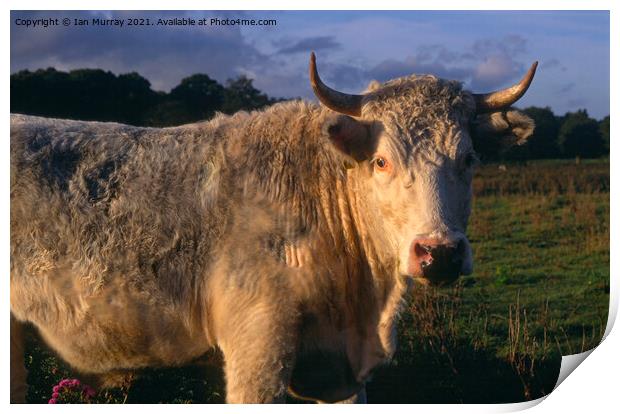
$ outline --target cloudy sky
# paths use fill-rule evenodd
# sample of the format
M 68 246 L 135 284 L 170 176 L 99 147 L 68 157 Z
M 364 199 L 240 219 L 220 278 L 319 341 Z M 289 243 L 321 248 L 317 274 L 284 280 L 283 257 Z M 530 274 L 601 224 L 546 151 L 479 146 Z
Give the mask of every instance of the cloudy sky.
M 518 80 L 534 60 L 540 60 L 538 73 L 528 94 L 519 102 L 520 106 L 550 106 L 558 115 L 584 107 L 597 119 L 609 114 L 609 13 L 605 11 L 520 11 L 516 12 L 468 11 L 409 11 L 387 12 L 364 11 L 208 12 L 95 12 L 28 12 L 11 12 L 11 72 L 52 66 L 60 70 L 80 68 L 101 68 L 118 74 L 135 71 L 148 78 L 154 89 L 167 91 L 185 77 L 194 73 L 206 73 L 221 82 L 244 73 L 255 80 L 255 85 L 274 97 L 311 97 L 307 71 L 309 52 L 315 50 L 320 73 L 328 84 L 345 92 L 361 92 L 372 78 L 382 81 L 412 73 L 431 73 L 441 77 L 460 80 L 474 92 L 485 92 L 506 86 Z M 196 18 L 235 18 L 276 19 L 276 26 L 126 27 L 86 27 L 68 26 L 27 28 L 16 24 L 16 19 L 61 18 L 150 18 L 152 23 L 158 18 L 189 17 Z

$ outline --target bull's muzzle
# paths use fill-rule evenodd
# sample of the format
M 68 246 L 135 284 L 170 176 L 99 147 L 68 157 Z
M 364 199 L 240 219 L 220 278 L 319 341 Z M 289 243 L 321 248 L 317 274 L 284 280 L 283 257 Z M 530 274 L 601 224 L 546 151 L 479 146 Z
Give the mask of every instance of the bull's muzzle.
M 418 239 L 413 241 L 410 251 L 409 260 L 410 274 L 430 284 L 439 286 L 449 284 L 455 281 L 462 272 L 463 264 L 465 258 L 466 248 L 465 240 L 458 240 L 451 242 L 435 239 Z

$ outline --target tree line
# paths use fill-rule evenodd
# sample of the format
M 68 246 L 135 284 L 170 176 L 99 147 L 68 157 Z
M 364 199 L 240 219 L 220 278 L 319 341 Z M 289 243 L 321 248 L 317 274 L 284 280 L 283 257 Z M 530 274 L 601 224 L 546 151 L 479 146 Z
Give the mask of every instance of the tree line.
M 534 120 L 536 125 L 534 132 L 525 145 L 512 147 L 509 151 L 501 155 L 503 159 L 514 160 L 560 158 L 597 158 L 609 155 L 610 135 L 610 119 L 609 115 L 600 120 L 592 119 L 586 110 L 582 109 L 559 116 L 555 115 L 550 107 L 528 107 L 522 111 Z
M 67 72 L 59 71 L 52 68 L 33 71 L 24 70 L 11 75 L 10 84 L 10 112 L 61 118 L 100 121 L 111 121 L 140 126 L 154 126 L 159 127 L 179 125 L 211 118 L 217 112 L 231 114 L 241 110 L 258 109 L 281 100 L 271 98 L 254 87 L 252 80 L 244 76 L 228 80 L 225 86 L 205 74 L 195 74 L 185 78 L 168 93 L 153 90 L 149 81 L 135 72 L 118 75 L 98 69 L 80 69 Z
M 173 126 L 211 118 L 217 112 L 231 114 L 241 110 L 259 109 L 283 100 L 269 96 L 254 87 L 252 80 L 244 76 L 229 80 L 223 85 L 205 74 L 195 74 L 185 78 L 168 93 L 153 90 L 149 81 L 135 72 L 117 75 L 98 69 L 82 69 L 66 72 L 50 68 L 33 71 L 24 70 L 11 75 L 10 84 L 10 112 L 62 118 L 118 122 L 139 126 Z M 594 158 L 609 155 L 609 115 L 599 121 L 590 117 L 585 109 L 558 116 L 549 108 L 529 107 L 523 111 L 536 122 L 535 132 L 526 145 L 515 147 L 500 156 L 503 160 L 520 160 L 542 158 Z

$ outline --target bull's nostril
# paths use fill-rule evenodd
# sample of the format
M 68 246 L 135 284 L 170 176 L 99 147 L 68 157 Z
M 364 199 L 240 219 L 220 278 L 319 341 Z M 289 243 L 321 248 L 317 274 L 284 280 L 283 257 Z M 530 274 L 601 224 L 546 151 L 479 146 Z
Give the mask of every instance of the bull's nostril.
M 429 265 L 430 264 L 426 261 L 422 261 L 421 264 L 422 269 L 424 269 L 428 267 Z
M 432 247 L 427 245 L 419 244 L 421 243 L 416 243 L 414 248 L 415 254 L 418 258 L 423 258 L 427 256 L 431 255 L 432 249 Z

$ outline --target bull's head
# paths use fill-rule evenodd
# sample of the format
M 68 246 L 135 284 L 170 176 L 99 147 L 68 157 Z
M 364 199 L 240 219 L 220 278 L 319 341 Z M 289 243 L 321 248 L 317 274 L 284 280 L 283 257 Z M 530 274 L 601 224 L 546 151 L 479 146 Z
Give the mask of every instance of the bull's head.
M 425 283 L 442 284 L 456 280 L 460 274 L 470 274 L 473 268 L 471 247 L 465 233 L 471 209 L 473 169 L 478 159 L 477 153 L 501 150 L 515 143 L 522 144 L 533 132 L 533 121 L 518 111 L 509 109 L 527 90 L 533 78 L 537 64 L 533 65 L 519 83 L 507 89 L 485 94 L 475 94 L 462 90 L 460 82 L 443 80 L 430 76 L 408 76 L 383 83 L 373 82 L 364 95 L 350 95 L 331 89 L 322 82 L 317 72 L 314 53 L 310 61 L 310 80 L 315 94 L 323 104 L 337 113 L 327 123 L 325 130 L 335 148 L 353 168 L 350 172 L 358 192 L 363 194 L 365 214 L 369 216 L 382 245 L 397 259 L 399 272 L 413 277 Z

